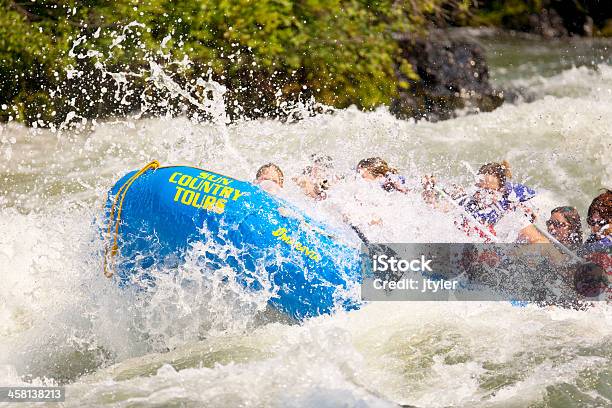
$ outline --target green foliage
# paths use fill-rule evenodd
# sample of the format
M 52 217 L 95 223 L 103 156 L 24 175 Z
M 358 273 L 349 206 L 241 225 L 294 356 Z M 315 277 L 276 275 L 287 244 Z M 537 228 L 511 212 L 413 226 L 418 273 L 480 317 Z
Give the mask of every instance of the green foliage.
M 475 18 L 471 21 L 478 25 L 482 24 L 500 27 L 504 27 L 518 30 L 527 29 L 529 14 L 538 13 L 543 9 L 542 0 L 493 0 L 480 3 L 475 13 Z
M 415 33 L 423 30 L 429 16 L 437 13 L 442 0 L 148 0 L 86 1 L 58 0 L 16 1 L 0 0 L 0 103 L 17 107 L 19 119 L 32 123 L 38 119 L 60 121 L 68 111 L 67 102 L 78 109 L 78 114 L 91 117 L 120 113 L 137 107 L 139 101 L 134 98 L 127 104 L 120 104 L 108 95 L 88 99 L 84 95 L 83 86 L 99 91 L 106 80 L 94 71 L 95 58 L 79 58 L 78 54 L 97 49 L 104 58 L 106 66 L 116 72 L 140 72 L 152 60 L 180 61 L 186 56 L 194 63 L 181 69 L 181 80 L 185 83 L 209 73 L 228 88 L 228 98 L 236 100 L 248 114 L 256 115 L 276 108 L 278 88 L 287 99 L 312 97 L 328 105 L 343 107 L 353 104 L 366 109 L 390 102 L 404 84 L 397 84 L 396 68 L 409 77 L 416 77 L 410 66 L 401 56 L 393 33 Z M 112 43 L 132 21 L 142 24 L 137 36 L 130 36 L 118 46 Z M 79 80 L 68 81 L 67 71 L 77 69 L 86 73 Z M 130 78 L 138 89 L 140 78 Z M 79 43 L 81 36 L 87 36 L 87 40 Z M 160 47 L 167 36 L 166 47 Z M 59 86 L 62 92 L 53 92 Z
M 189 83 L 196 94 L 194 79 L 211 77 L 227 87 L 226 103 L 237 110 L 229 114 L 251 116 L 274 115 L 282 101 L 312 98 L 327 105 L 345 107 L 353 104 L 367 110 L 388 103 L 411 86 L 405 79 L 419 79 L 405 56 L 400 53 L 396 35 L 406 38 L 424 32 L 431 23 L 459 25 L 490 25 L 521 30 L 532 30 L 530 16 L 550 7 L 560 14 L 570 33 L 580 33 L 588 15 L 594 18 L 595 34 L 612 35 L 612 20 L 606 20 L 606 5 L 596 0 L 577 0 L 570 2 L 551 0 L 367 0 L 43 0 L 0 0 L 0 105 L 9 109 L 0 109 L 0 121 L 13 117 L 31 124 L 60 123 L 71 110 L 84 117 L 101 117 L 139 110 L 146 101 L 167 100 L 167 107 L 182 112 L 164 91 L 149 85 L 144 74 L 152 62 L 158 62 L 182 87 Z M 129 92 L 117 101 L 114 92 L 120 84 L 94 67 L 100 60 L 108 72 L 127 73 Z M 149 107 L 147 112 L 164 114 L 163 105 Z M 177 64 L 186 57 L 192 64 Z M 122 36 L 126 38 L 119 44 L 115 42 Z

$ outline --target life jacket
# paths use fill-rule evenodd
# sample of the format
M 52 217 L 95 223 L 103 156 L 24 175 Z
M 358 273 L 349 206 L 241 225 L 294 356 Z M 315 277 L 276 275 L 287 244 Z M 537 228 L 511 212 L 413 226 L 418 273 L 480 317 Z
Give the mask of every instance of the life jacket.
M 529 187 L 519 183 L 505 182 L 505 188 L 508 193 L 507 199 L 512 202 L 523 202 L 527 201 L 532 198 L 536 196 L 536 191 Z
M 585 260 L 596 264 L 602 267 L 606 274 L 607 275 L 609 284 L 602 289 L 606 292 L 606 297 L 608 301 L 612 301 L 612 236 L 606 236 L 602 239 L 598 239 L 592 234 L 587 240 L 582 250 L 582 254 Z
M 509 211 L 513 210 L 518 203 L 527 201 L 536 195 L 536 191 L 522 184 L 506 182 L 505 186 L 500 199 L 483 208 L 481 207 L 479 202 L 473 197 L 465 196 L 459 198 L 458 203 L 465 208 L 466 212 L 472 215 L 482 225 L 477 225 L 472 221 L 465 217 L 459 224 L 460 229 L 464 231 L 469 236 L 478 236 L 482 238 L 487 242 L 491 240 L 487 233 L 482 230 L 486 228 L 491 234 L 496 235 L 495 226 L 500 219 Z
M 465 217 L 461 217 L 461 220 L 454 221 L 455 226 L 460 230 L 464 232 L 467 236 L 472 237 L 478 237 L 482 239 L 487 243 L 493 242 L 490 235 L 496 236 L 497 235 L 493 225 L 485 225 L 478 223 L 476 223 L 472 220 Z M 486 233 L 487 230 L 490 234 Z
M 605 269 L 608 274 L 612 274 L 612 236 L 607 236 L 598 240 L 595 237 L 591 236 L 585 244 L 583 248 L 584 258 L 591 262 L 598 264 Z
M 405 192 L 409 190 L 406 179 L 404 176 L 398 174 L 390 173 L 385 176 L 385 179 L 380 180 L 380 184 L 383 189 L 388 192 L 396 191 Z

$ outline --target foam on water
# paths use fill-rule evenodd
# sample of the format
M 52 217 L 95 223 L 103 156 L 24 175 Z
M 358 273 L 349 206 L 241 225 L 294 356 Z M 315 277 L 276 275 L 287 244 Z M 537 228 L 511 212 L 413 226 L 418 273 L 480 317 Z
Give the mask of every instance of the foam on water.
M 191 164 L 248 180 L 261 164 L 272 161 L 282 166 L 288 180 L 287 197 L 309 212 L 337 225 L 344 211 L 376 241 L 447 242 L 466 240 L 452 225 L 452 219 L 423 205 L 418 194 L 382 194 L 354 177 L 353 166 L 363 157 L 384 156 L 417 186 L 421 175 L 435 173 L 442 184 L 473 182 L 461 162 L 468 159 L 472 165 L 508 158 L 518 179 L 540 190 L 538 204 L 544 213 L 560 204 L 576 205 L 582 212 L 600 187 L 612 185 L 611 152 L 612 66 L 601 64 L 595 69 L 573 68 L 551 78 L 534 77 L 523 81 L 540 97 L 531 104 L 506 105 L 493 112 L 436 123 L 398 121 L 384 109 L 366 113 L 351 108 L 290 123 L 272 120 L 227 122 L 218 100 L 224 90 L 209 82 L 210 89 L 220 92 L 204 107 L 215 120 L 202 122 L 185 117 L 119 118 L 100 123 L 87 122 L 77 131 L 28 130 L 17 124 L 0 125 L 0 278 L 0 384 L 18 384 L 33 377 L 35 383 L 69 382 L 67 406 L 102 405 L 163 405 L 178 401 L 194 405 L 335 406 L 339 405 L 384 406 L 401 403 L 423 406 L 559 406 L 564 403 L 603 406 L 611 404 L 612 319 L 609 304 L 586 311 L 512 307 L 501 303 L 372 303 L 358 311 L 317 318 L 296 326 L 266 308 L 266 295 L 248 293 L 222 282 L 231 271 L 208 271 L 204 280 L 197 264 L 197 247 L 175 278 L 163 279 L 153 299 L 142 299 L 139 294 L 119 289 L 103 277 L 97 221 L 106 191 L 117 178 L 155 158 L 163 164 Z M 333 156 L 338 172 L 348 176 L 331 191 L 329 201 L 313 203 L 303 199 L 289 178 L 299 174 L 313 152 Z M 173 87 L 159 66 L 153 68 L 158 86 Z M 368 224 L 374 218 L 382 218 L 382 226 Z

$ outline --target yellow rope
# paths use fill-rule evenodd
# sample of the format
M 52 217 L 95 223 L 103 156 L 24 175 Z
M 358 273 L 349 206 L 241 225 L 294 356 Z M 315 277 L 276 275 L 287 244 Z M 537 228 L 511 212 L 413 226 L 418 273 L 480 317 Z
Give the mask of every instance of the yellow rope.
M 112 245 L 110 249 L 110 256 L 108 245 L 105 249 L 104 264 L 104 275 L 110 278 L 113 274 L 114 265 L 113 262 L 115 256 L 118 250 L 118 236 L 123 202 L 127 192 L 130 187 L 142 174 L 151 169 L 156 169 L 160 167 L 160 163 L 154 160 L 146 165 L 121 186 L 118 190 L 110 210 L 107 234 L 107 238 L 110 242 L 114 216 L 116 207 L 117 209 L 117 216 L 114 222 L 114 236 L 112 239 Z M 117 203 L 119 204 L 117 208 Z

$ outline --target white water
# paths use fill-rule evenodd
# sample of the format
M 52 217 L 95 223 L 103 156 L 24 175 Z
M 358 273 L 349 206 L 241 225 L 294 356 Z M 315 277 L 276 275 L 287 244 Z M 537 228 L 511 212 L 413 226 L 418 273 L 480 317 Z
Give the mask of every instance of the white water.
M 358 311 L 317 318 L 300 325 L 289 324 L 265 308 L 265 297 L 222 286 L 214 276 L 202 284 L 186 285 L 200 272 L 188 262 L 182 269 L 182 286 L 168 281 L 148 304 L 118 289 L 103 276 L 95 218 L 99 215 L 105 192 L 117 178 L 155 158 L 163 164 L 189 164 L 248 180 L 262 163 L 273 161 L 285 170 L 289 197 L 332 223 L 337 220 L 326 205 L 302 201 L 289 179 L 307 165 L 309 154 L 323 152 L 334 158 L 339 172 L 348 173 L 362 157 L 383 156 L 415 182 L 423 174 L 435 173 L 442 182 L 470 183 L 461 159 L 474 165 L 508 158 L 518 179 L 541 191 L 538 204 L 544 213 L 557 205 L 575 204 L 582 213 L 599 188 L 612 185 L 612 120 L 612 66 L 600 63 L 596 69 L 572 68 L 550 78 L 535 76 L 515 80 L 538 95 L 536 102 L 507 105 L 493 112 L 436 123 L 397 121 L 384 109 L 365 114 L 352 108 L 291 123 L 276 121 L 247 121 L 226 125 L 226 119 L 201 123 L 182 118 L 136 119 L 122 118 L 98 124 L 87 123 L 80 132 L 28 130 L 14 123 L 0 126 L 0 384 L 18 385 L 34 377 L 34 383 L 68 382 L 66 405 L 160 406 L 183 403 L 189 406 L 391 406 L 398 404 L 439 407 L 450 406 L 609 406 L 612 402 L 612 313 L 608 304 L 586 311 L 512 307 L 502 303 L 372 303 Z M 393 241 L 455 241 L 464 239 L 448 218 L 423 206 L 417 196 L 382 195 L 350 177 L 332 193 L 331 201 L 350 212 L 364 225 L 373 217 L 382 217 L 383 226 L 366 229 L 373 239 Z M 354 206 L 353 194 L 365 194 L 366 208 Z M 223 114 L 214 104 L 217 119 Z

